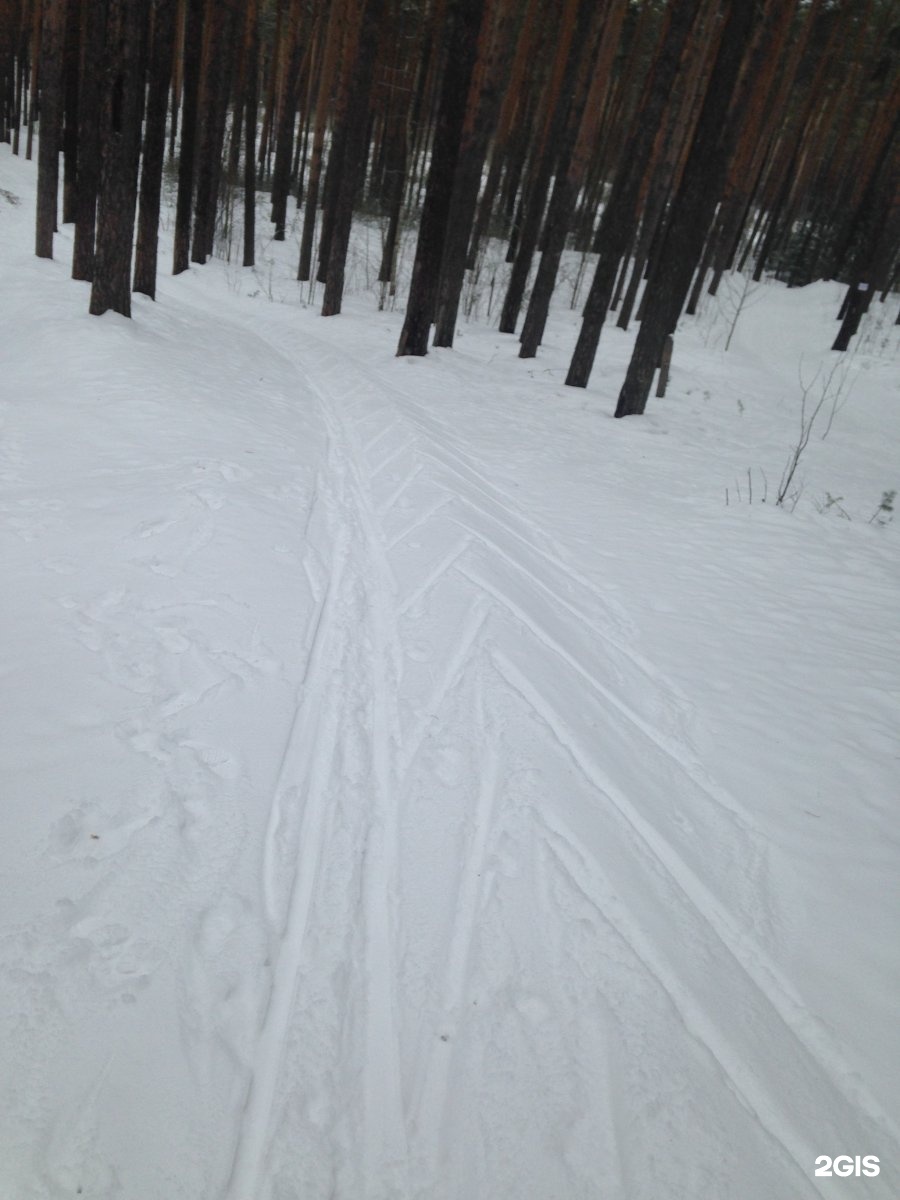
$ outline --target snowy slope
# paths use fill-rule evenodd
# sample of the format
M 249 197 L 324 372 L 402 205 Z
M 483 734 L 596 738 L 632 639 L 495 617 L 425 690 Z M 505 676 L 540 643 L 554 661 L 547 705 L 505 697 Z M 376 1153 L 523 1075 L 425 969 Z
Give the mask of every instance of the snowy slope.
M 487 324 L 464 326 L 456 351 L 397 361 L 398 312 L 377 313 L 362 285 L 341 318 L 322 320 L 291 281 L 295 246 L 271 247 L 255 274 L 215 263 L 162 283 L 157 305 L 138 297 L 133 320 L 87 317 L 87 287 L 68 281 L 69 229 L 57 236 L 58 263 L 31 258 L 33 170 L 0 147 L 0 185 L 22 201 L 0 201 L 0 509 L 3 714 L 0 969 L 0 1198 L 41 1200 L 72 1195 L 150 1200 L 718 1198 L 894 1197 L 900 1183 L 896 808 L 900 714 L 897 529 L 865 522 L 898 479 L 897 338 L 887 317 L 865 330 L 826 440 L 823 416 L 801 467 L 806 487 L 792 514 L 773 507 L 771 493 L 797 432 L 800 384 L 826 361 L 838 291 L 769 289 L 742 313 L 726 355 L 730 313 L 713 305 L 679 338 L 670 395 L 639 421 L 609 420 L 633 335 L 607 329 L 590 390 L 560 387 L 577 320 L 561 303 L 539 359 L 527 365 Z M 879 1155 L 877 1178 L 814 1178 L 816 1156 Z

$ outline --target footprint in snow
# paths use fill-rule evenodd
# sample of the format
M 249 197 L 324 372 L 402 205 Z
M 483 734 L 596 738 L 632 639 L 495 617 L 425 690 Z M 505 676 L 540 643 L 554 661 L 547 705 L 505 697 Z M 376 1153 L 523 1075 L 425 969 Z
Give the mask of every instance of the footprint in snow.
M 116 822 L 98 809 L 90 813 L 85 806 L 78 806 L 57 820 L 50 829 L 49 852 L 57 857 L 74 858 L 83 862 L 98 862 L 109 858 L 123 850 L 137 836 L 152 829 L 160 819 L 156 812 L 145 812 L 130 820 Z
M 252 472 L 240 465 L 229 461 L 205 460 L 200 460 L 195 463 L 196 469 L 205 472 L 218 472 L 226 482 L 242 481 L 252 477 Z
M 423 663 L 431 661 L 434 653 L 433 647 L 429 642 L 423 641 L 419 641 L 409 644 L 405 649 L 405 653 L 411 660 Z
M 70 931 L 71 943 L 70 964 L 83 966 L 93 984 L 108 992 L 118 992 L 129 988 L 128 995 L 133 996 L 133 988 L 146 985 L 165 957 L 163 949 L 147 939 L 133 936 L 131 930 L 122 924 L 106 922 L 101 917 L 87 917 L 74 925 Z
M 230 781 L 237 779 L 240 774 L 240 765 L 228 752 L 220 748 L 207 745 L 192 738 L 179 741 L 178 745 L 191 751 L 198 762 L 209 772 L 219 779 Z
M 225 494 L 211 488 L 190 486 L 184 489 L 187 493 L 202 504 L 211 511 L 217 511 L 222 508 L 226 501 Z
M 247 480 L 252 477 L 252 472 L 245 468 L 237 464 L 229 462 L 224 462 L 219 464 L 219 469 L 222 476 L 226 481 L 231 482 Z
M 468 758 L 465 748 L 461 745 L 455 745 L 450 742 L 435 748 L 431 756 L 432 768 L 437 779 L 448 788 L 454 788 L 463 784 L 468 773 Z
M 61 575 L 68 575 L 72 574 L 76 571 L 77 567 L 76 563 L 71 559 L 60 557 L 51 557 L 43 560 L 42 565 L 47 569 Z
M 176 517 L 163 518 L 141 522 L 134 530 L 134 536 L 142 538 L 147 538 L 161 534 L 178 522 Z

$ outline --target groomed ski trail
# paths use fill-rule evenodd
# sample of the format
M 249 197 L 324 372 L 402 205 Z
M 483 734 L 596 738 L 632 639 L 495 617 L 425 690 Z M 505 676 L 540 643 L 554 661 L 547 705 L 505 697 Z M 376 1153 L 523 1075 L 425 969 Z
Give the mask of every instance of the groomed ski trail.
M 415 399 L 391 395 L 389 382 L 367 370 L 355 379 L 345 358 L 310 342 L 297 362 L 347 460 L 355 501 L 335 510 L 362 530 L 369 608 L 377 617 L 380 667 L 370 677 L 381 719 L 372 727 L 375 793 L 394 796 L 382 813 L 379 869 L 370 877 L 366 971 L 386 962 L 397 977 L 382 984 L 382 1019 L 367 1024 L 369 1062 L 374 1038 L 390 1045 L 385 1075 L 364 1069 L 366 1112 L 380 1106 L 388 1114 L 378 1156 L 367 1141 L 368 1170 L 406 1157 L 407 1172 L 393 1175 L 393 1195 L 462 1197 L 473 1182 L 464 1172 L 454 1184 L 461 1149 L 446 1141 L 489 1044 L 466 1044 L 464 1005 L 483 978 L 491 940 L 486 912 L 498 883 L 490 848 L 511 837 L 524 859 L 535 855 L 536 880 L 549 870 L 609 923 L 675 1009 L 685 1043 L 710 1056 L 727 1092 L 738 1097 L 781 1170 L 785 1197 L 819 1192 L 808 1166 L 820 1138 L 867 1140 L 867 1127 L 894 1141 L 893 1123 L 842 1063 L 840 1051 L 807 1015 L 762 948 L 768 925 L 764 845 L 749 813 L 709 777 L 688 749 L 680 697 L 649 663 L 631 649 L 620 617 L 469 463 L 440 441 Z M 440 983 L 421 992 L 424 968 L 406 969 L 418 945 L 410 936 L 411 898 L 403 879 L 417 850 L 409 821 L 430 739 L 450 711 L 469 725 L 477 783 L 447 845 L 458 856 L 454 880 L 432 896 Z M 597 843 L 583 803 L 527 806 L 530 820 L 510 805 L 509 778 L 522 768 L 522 732 L 536 721 L 551 749 L 574 765 L 586 795 L 601 805 L 616 832 L 608 849 Z M 754 1039 L 779 1029 L 783 1076 L 763 1079 L 753 1065 Z M 478 1183 L 505 1194 L 502 1166 L 486 1159 Z M 568 1065 L 584 1094 L 600 1095 L 605 1088 L 574 1060 Z M 563 1172 L 575 1194 L 588 1194 L 589 1169 Z M 649 809 L 627 795 L 637 773 L 654 800 Z M 540 914 L 540 935 L 552 946 L 558 911 Z M 660 945 L 651 931 L 670 927 L 683 930 L 676 944 Z M 455 633 L 433 656 L 433 631 L 449 623 Z M 730 1019 L 735 1010 L 754 1014 L 746 1028 Z M 701 840 L 711 838 L 719 861 L 713 864 Z M 522 938 L 528 927 L 503 930 L 503 938 Z M 373 1195 L 380 1195 L 377 1171 L 366 1178 Z

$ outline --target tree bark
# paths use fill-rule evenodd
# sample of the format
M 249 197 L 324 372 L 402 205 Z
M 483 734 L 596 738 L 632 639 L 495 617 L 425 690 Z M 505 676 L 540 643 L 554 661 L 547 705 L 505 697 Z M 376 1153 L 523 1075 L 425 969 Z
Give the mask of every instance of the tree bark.
M 554 168 L 560 158 L 561 142 L 565 143 L 566 158 L 571 151 L 575 130 L 567 137 L 566 129 L 572 107 L 578 100 L 577 93 L 585 79 L 584 64 L 591 18 L 597 11 L 596 0 L 574 0 L 565 18 L 566 29 L 558 48 L 557 57 L 548 87 L 548 116 L 524 202 L 522 222 L 518 232 L 516 254 L 500 317 L 499 330 L 504 333 L 514 333 L 546 208 L 547 194 Z
M 133 290 L 155 299 L 156 292 L 159 220 L 163 166 L 165 154 L 165 133 L 168 95 L 171 76 L 175 26 L 175 0 L 155 0 L 153 10 L 153 37 L 149 66 L 149 79 L 139 197 L 139 210 Z
M 81 15 L 81 0 L 67 0 L 64 58 L 64 110 L 63 133 L 64 172 L 62 222 L 66 224 L 74 222 L 77 207 L 78 133 L 78 115 Z
M 497 23 L 485 18 L 482 23 L 466 116 L 463 125 L 439 280 L 434 341 L 435 346 L 452 347 L 465 272 L 470 238 L 490 135 L 499 113 L 503 87 L 509 67 L 509 48 L 515 44 L 514 32 L 518 7 L 510 0 L 502 0 L 496 5 Z
M 142 22 L 146 15 L 143 0 L 109 0 L 106 52 L 103 67 L 103 98 L 101 114 L 101 143 L 103 150 L 97 212 L 97 228 L 94 268 L 89 313 L 99 316 L 111 309 L 129 318 L 131 314 L 131 263 L 140 143 L 140 119 L 144 81 L 143 64 L 141 60 Z
M 173 259 L 173 274 L 176 275 L 188 269 L 189 264 L 197 129 L 198 98 L 204 19 L 204 0 L 187 0 L 182 69 L 182 111 Z
M 381 16 L 384 10 L 385 0 L 365 0 L 360 22 L 354 67 L 351 77 L 344 117 L 344 134 L 339 140 L 341 157 L 335 168 L 338 172 L 322 310 L 322 316 L 338 315 L 341 311 L 346 259 L 352 223 L 353 206 L 364 177 L 367 159 L 368 126 L 365 118 L 369 108 Z
M 667 29 L 633 124 L 627 160 L 620 164 L 600 222 L 598 238 L 601 248 L 599 260 L 585 306 L 581 328 L 565 382 L 570 386 L 586 387 L 589 379 L 619 265 L 630 235 L 640 188 L 654 149 L 658 129 L 668 102 L 687 41 L 704 0 L 684 0 L 672 8 Z
M 737 132 L 738 113 L 729 112 L 758 17 L 755 6 L 746 0 L 732 0 L 681 182 L 675 197 L 669 227 L 647 285 L 649 301 L 646 305 L 639 334 L 614 416 L 640 415 L 645 409 L 655 369 L 660 360 L 666 337 L 673 333 L 717 205 Z
M 589 154 L 596 140 L 607 95 L 613 55 L 618 44 L 626 6 L 625 0 L 616 0 L 609 9 L 589 92 L 580 121 L 576 144 L 566 170 L 557 174 L 545 227 L 545 242 L 522 329 L 520 358 L 530 358 L 535 356 L 543 335 L 559 266 L 580 190 L 587 170 Z
M 40 133 L 38 167 L 35 252 L 38 257 L 53 258 L 53 236 L 57 226 L 57 198 L 59 178 L 59 156 L 63 110 L 63 65 L 66 0 L 43 0 L 40 48 Z
M 312 271 L 312 255 L 318 206 L 327 122 L 329 96 L 334 85 L 341 42 L 343 0 L 339 0 L 330 11 L 315 111 L 315 115 L 301 243 L 297 277 L 299 281 L 309 281 Z
M 215 229 L 217 185 L 221 160 L 234 40 L 232 35 L 233 13 L 230 8 L 219 9 L 217 0 L 208 0 L 205 22 L 207 41 L 203 58 L 198 104 L 198 120 L 200 139 L 197 168 L 191 262 L 204 264 L 212 250 Z
M 101 115 L 100 74 L 96 67 L 103 60 L 106 32 L 107 0 L 82 0 L 82 20 L 83 26 L 79 105 L 79 147 L 72 278 L 91 282 L 93 277 L 94 247 L 97 199 L 100 179 L 100 121 Z
M 256 163 L 255 158 L 255 146 L 259 91 L 259 45 L 258 0 L 248 0 L 247 6 L 244 49 L 245 57 L 245 73 L 243 105 L 245 127 L 244 136 L 244 214 L 243 267 L 253 266 L 255 262 Z
M 450 209 L 453 179 L 458 159 L 465 107 L 473 70 L 480 27 L 484 14 L 484 0 L 448 0 L 448 51 L 432 148 L 431 163 L 420 225 L 406 314 L 397 349 L 398 356 L 427 354 L 429 333 L 435 311 L 438 280 Z
M 271 189 L 271 218 L 275 227 L 273 237 L 275 241 L 285 241 L 287 205 L 290 189 L 291 167 L 295 137 L 298 83 L 300 74 L 302 48 L 300 44 L 300 5 L 298 0 L 293 0 L 287 25 L 287 44 L 285 48 L 285 65 L 279 102 L 275 141 L 276 147 Z

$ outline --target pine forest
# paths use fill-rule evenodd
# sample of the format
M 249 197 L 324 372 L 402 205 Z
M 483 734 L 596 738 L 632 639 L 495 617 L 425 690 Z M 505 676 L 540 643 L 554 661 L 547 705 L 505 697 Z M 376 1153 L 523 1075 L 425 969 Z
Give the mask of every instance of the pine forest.
M 900 0 L 0 0 L 0 1200 L 896 1200 L 900 1195 L 900 518 Z

